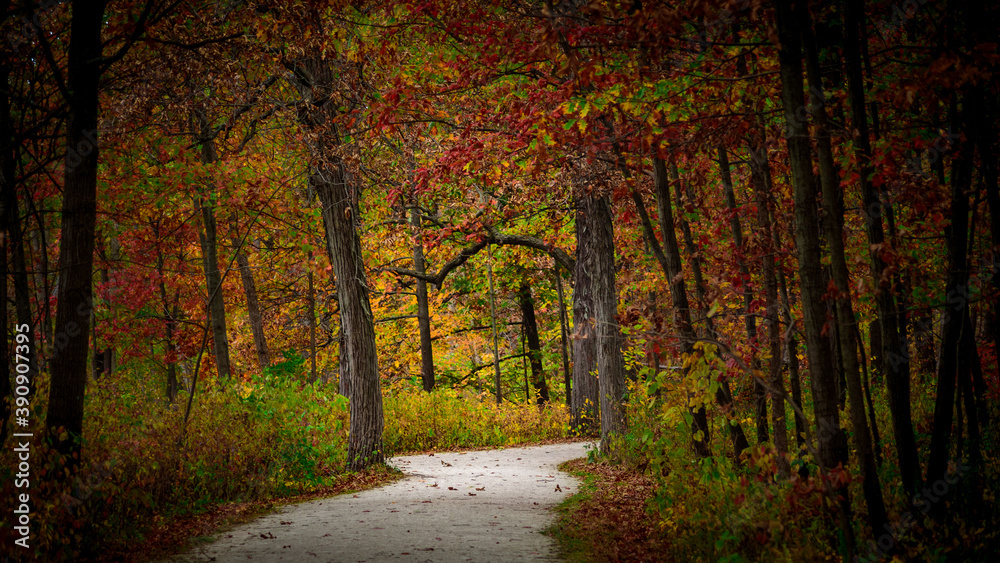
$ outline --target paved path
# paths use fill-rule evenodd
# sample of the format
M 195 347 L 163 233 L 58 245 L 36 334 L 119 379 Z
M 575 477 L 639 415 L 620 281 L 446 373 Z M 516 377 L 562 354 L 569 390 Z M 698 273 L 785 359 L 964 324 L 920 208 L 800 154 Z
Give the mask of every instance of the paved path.
M 558 463 L 587 455 L 585 442 L 520 448 L 411 456 L 393 458 L 390 463 L 401 469 L 407 477 L 382 488 L 284 507 L 282 511 L 262 518 L 223 534 L 220 540 L 171 559 L 178 562 L 222 561 L 353 562 L 407 561 L 416 562 L 496 562 L 557 559 L 554 541 L 539 532 L 553 521 L 549 509 L 578 488 L 576 479 L 557 470 Z

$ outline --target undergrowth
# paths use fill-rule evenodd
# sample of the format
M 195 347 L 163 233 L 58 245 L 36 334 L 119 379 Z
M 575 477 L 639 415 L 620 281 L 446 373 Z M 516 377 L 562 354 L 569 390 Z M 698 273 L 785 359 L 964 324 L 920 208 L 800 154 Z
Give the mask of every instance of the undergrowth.
M 64 478 L 64 464 L 37 439 L 32 443 L 32 504 L 30 550 L 17 550 L 24 559 L 53 561 L 85 559 L 145 541 L 154 522 L 181 520 L 236 503 L 258 503 L 342 488 L 347 465 L 348 401 L 330 385 L 308 384 L 299 362 L 292 358 L 249 380 L 225 382 L 200 381 L 186 425 L 183 418 L 189 395 L 182 392 L 172 405 L 163 399 L 160 387 L 151 385 L 141 371 L 125 369 L 88 385 L 82 458 L 72 478 Z M 431 449 L 494 447 L 567 436 L 567 416 L 564 407 L 505 404 L 501 406 L 444 389 L 429 394 L 417 389 L 393 391 L 385 397 L 384 451 L 389 455 Z M 11 446 L 0 452 L 0 496 L 15 499 L 15 455 Z M 12 509 L 0 514 L 0 543 L 13 546 Z M 45 382 L 40 378 L 33 413 L 34 420 L 44 420 Z M 55 472 L 59 479 L 41 479 Z
M 393 454 L 432 450 L 471 448 L 503 447 L 569 436 L 569 416 L 564 404 L 551 404 L 541 407 L 531 404 L 506 401 L 499 406 L 488 396 L 473 395 L 446 388 L 439 388 L 430 393 L 410 389 L 385 394 L 384 399 L 386 422 L 384 441 L 386 451 Z
M 569 468 L 589 484 L 562 506 L 560 520 L 552 531 L 569 559 L 583 561 L 710 561 L 715 562 L 842 561 L 844 545 L 830 510 L 825 484 L 808 452 L 791 453 L 792 473 L 782 476 L 777 453 L 769 443 L 749 448 L 738 461 L 732 457 L 726 417 L 716 410 L 710 438 L 711 457 L 700 459 L 693 452 L 690 406 L 704 405 L 711 413 L 720 365 L 711 346 L 703 346 L 688 360 L 689 376 L 644 373 L 629 389 L 629 430 L 614 443 L 615 458 L 595 464 L 571 464 Z M 872 388 L 882 439 L 880 475 L 892 530 L 872 538 L 857 464 L 830 472 L 826 478 L 846 479 L 852 505 L 852 525 L 859 545 L 850 560 L 893 561 L 997 561 L 1000 550 L 996 496 L 1000 479 L 996 402 L 991 408 L 991 425 L 983 428 L 981 444 L 983 459 L 978 471 L 952 473 L 950 489 L 926 503 L 942 503 L 944 517 L 934 521 L 901 492 L 886 394 L 882 388 Z M 918 443 L 926 460 L 934 402 L 919 398 L 913 402 Z M 735 412 L 732 417 L 743 422 L 746 434 L 754 434 L 749 413 Z M 914 397 L 931 396 L 923 389 L 934 384 L 928 381 L 915 384 Z M 790 437 L 795 447 L 792 412 L 786 411 Z M 813 409 L 807 403 L 803 410 L 810 415 Z

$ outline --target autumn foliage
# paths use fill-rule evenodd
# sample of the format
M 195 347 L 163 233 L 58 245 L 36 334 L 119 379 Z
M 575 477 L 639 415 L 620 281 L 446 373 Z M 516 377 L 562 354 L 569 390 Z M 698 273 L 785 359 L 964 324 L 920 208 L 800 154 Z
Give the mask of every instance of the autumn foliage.
M 32 2 L 0 2 L 0 97 L 5 367 L 23 361 L 31 406 L 17 404 L 18 371 L 4 367 L 1 494 L 14 499 L 12 433 L 33 431 L 33 555 L 66 560 L 99 554 L 103 540 L 121 546 L 148 534 L 150 522 L 209 510 L 228 502 L 272 499 L 317 490 L 394 454 L 439 448 L 494 447 L 581 435 L 598 441 L 596 479 L 638 483 L 623 541 L 643 543 L 647 552 L 589 551 L 597 559 L 762 560 L 934 558 L 989 559 L 995 552 L 998 396 L 1000 193 L 997 154 L 999 10 L 992 2 L 726 0 L 665 2 L 472 1 Z M 606 535 L 608 515 L 583 503 L 563 517 L 593 520 L 573 533 Z M 17 347 L 14 326 L 30 326 L 30 354 Z M 594 486 L 598 507 L 627 492 Z M 13 535 L 6 512 L 0 516 L 5 550 Z

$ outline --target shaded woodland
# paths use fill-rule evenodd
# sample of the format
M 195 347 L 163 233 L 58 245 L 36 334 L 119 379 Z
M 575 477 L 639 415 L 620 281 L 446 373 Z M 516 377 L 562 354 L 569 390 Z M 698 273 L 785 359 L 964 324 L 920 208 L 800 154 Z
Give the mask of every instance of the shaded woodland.
M 598 457 L 622 463 L 649 479 L 649 514 L 679 552 L 704 560 L 892 559 L 989 560 L 996 554 L 998 339 L 1000 333 L 1000 197 L 997 146 L 1000 5 L 982 0 L 705 1 L 313 2 L 80 1 L 38 2 L 0 1 L 0 168 L 3 232 L 2 495 L 16 499 L 14 433 L 32 431 L 33 545 L 18 557 L 98 557 L 93 539 L 119 527 L 111 542 L 139 541 L 153 520 L 187 506 L 287 495 L 381 463 L 387 454 L 442 447 L 499 445 L 573 435 L 600 439 Z M 2 515 L 4 550 L 17 537 Z

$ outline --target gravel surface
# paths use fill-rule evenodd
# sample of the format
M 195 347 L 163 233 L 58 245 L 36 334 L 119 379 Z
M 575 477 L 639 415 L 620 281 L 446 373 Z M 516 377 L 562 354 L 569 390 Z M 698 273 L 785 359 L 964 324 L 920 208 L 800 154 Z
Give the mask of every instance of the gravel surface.
M 169 560 L 179 562 L 223 561 L 352 562 L 406 561 L 419 562 L 495 562 L 558 559 L 554 541 L 540 533 L 554 519 L 550 509 L 577 488 L 578 480 L 557 470 L 558 463 L 587 455 L 585 441 L 510 449 L 428 454 L 393 458 L 389 463 L 401 469 L 406 476 L 395 483 L 376 489 L 284 507 L 281 511 L 224 533 L 215 541 Z

